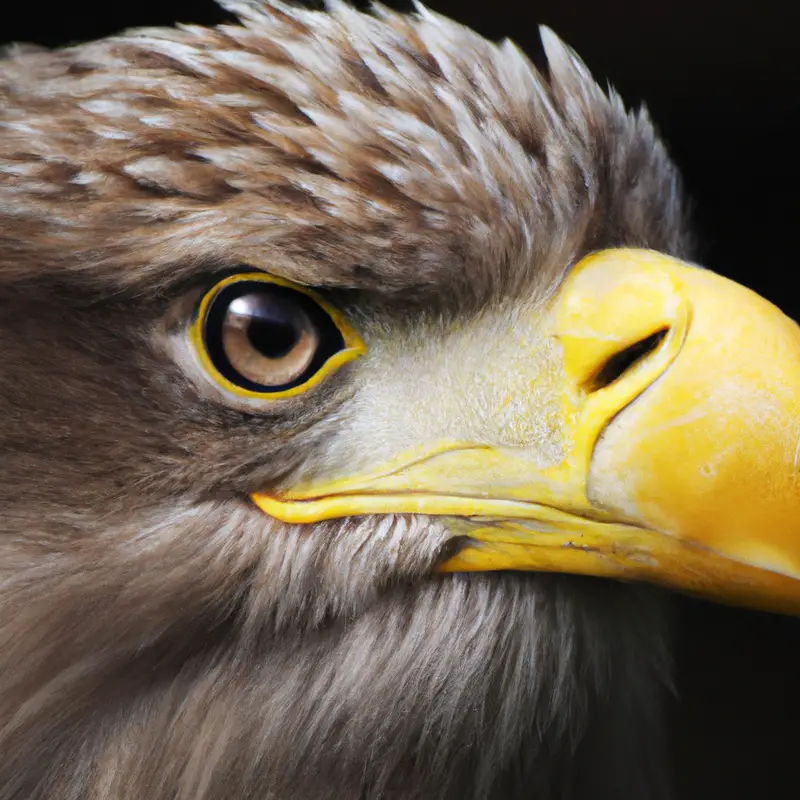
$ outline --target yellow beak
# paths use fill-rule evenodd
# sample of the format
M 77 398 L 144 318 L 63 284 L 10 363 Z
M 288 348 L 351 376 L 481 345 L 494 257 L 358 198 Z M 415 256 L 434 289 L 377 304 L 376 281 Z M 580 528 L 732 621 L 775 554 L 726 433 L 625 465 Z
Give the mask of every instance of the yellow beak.
M 286 522 L 303 523 L 361 514 L 414 513 L 445 516 L 453 534 L 464 537 L 464 547 L 441 568 L 447 571 L 502 570 L 547 570 L 653 582 L 721 601 L 800 615 L 800 328 L 770 303 L 731 281 L 651 251 L 609 249 L 586 258 L 573 269 L 542 316 L 541 329 L 556 345 L 561 360 L 557 401 L 548 422 L 559 435 L 563 457 L 543 467 L 517 449 L 465 441 L 436 441 L 400 454 L 378 468 L 340 480 L 301 487 L 278 496 L 255 494 L 253 500 L 267 513 Z

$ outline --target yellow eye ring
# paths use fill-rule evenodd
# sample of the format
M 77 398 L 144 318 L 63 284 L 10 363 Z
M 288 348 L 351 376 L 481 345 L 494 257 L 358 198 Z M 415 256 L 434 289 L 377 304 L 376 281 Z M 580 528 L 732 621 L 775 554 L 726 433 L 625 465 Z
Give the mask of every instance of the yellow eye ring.
M 189 339 L 205 371 L 220 387 L 237 396 L 262 400 L 270 400 L 297 396 L 311 389 L 344 364 L 365 354 L 368 350 L 362 339 L 339 311 L 309 288 L 259 272 L 236 274 L 218 282 L 202 297 L 189 329 Z

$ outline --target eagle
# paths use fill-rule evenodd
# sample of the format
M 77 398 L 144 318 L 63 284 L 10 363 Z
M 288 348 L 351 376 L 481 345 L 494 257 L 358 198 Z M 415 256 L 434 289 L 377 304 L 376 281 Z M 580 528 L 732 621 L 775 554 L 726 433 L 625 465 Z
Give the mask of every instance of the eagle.
M 540 71 L 510 40 L 495 44 L 420 5 L 407 15 L 376 5 L 367 14 L 337 0 L 317 11 L 274 0 L 223 0 L 237 23 L 143 29 L 53 51 L 20 44 L 5 50 L 0 67 L 0 800 L 273 800 L 670 798 L 666 734 L 675 592 L 785 614 L 800 614 L 797 508 L 800 495 L 800 329 L 765 299 L 698 265 L 679 174 L 644 110 L 629 111 L 549 29 L 540 32 L 548 64 Z

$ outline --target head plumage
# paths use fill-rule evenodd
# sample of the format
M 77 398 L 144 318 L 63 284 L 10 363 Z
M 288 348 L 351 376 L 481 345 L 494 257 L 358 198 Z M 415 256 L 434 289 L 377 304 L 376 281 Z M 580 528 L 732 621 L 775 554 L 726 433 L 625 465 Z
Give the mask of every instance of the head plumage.
M 163 285 L 206 263 L 247 263 L 305 283 L 410 291 L 415 289 L 484 298 L 489 293 L 514 293 L 521 282 L 560 268 L 588 248 L 613 244 L 644 245 L 679 254 L 685 240 L 677 177 L 645 114 L 627 114 L 617 96 L 603 94 L 579 59 L 546 28 L 541 33 L 550 68 L 546 79 L 509 40 L 497 45 L 420 5 L 410 17 L 379 6 L 366 15 L 337 0 L 320 13 L 273 1 L 226 0 L 243 25 L 143 29 L 53 53 L 19 50 L 0 63 L 0 213 L 15 220 L 0 240 L 0 259 L 10 263 L 6 278 L 29 250 L 40 271 L 64 270 L 65 262 L 103 282 Z

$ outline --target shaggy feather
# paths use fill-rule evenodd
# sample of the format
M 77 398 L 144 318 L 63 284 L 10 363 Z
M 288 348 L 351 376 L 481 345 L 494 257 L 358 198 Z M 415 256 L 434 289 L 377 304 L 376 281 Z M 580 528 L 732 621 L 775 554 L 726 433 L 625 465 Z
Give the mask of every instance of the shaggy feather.
M 375 337 L 393 338 L 425 317 L 446 320 L 548 294 L 576 258 L 597 246 L 642 245 L 685 257 L 689 247 L 677 175 L 644 112 L 632 115 L 600 91 L 578 58 L 549 32 L 542 33 L 551 71 L 547 79 L 509 42 L 497 46 L 422 7 L 408 17 L 378 7 L 368 16 L 337 2 L 321 13 L 285 4 L 228 1 L 243 24 L 136 31 L 59 51 L 12 48 L 0 63 L 0 719 L 0 800 L 298 798 L 666 798 L 660 693 L 668 678 L 668 626 L 662 597 L 654 590 L 563 576 L 499 574 L 431 577 L 431 570 L 454 543 L 444 524 L 419 516 L 366 517 L 305 527 L 272 522 L 241 498 L 313 470 L 344 417 L 361 372 L 345 367 L 310 394 L 271 404 L 243 405 L 199 382 L 185 348 L 185 330 L 199 292 L 219 275 L 242 264 L 327 290 Z

